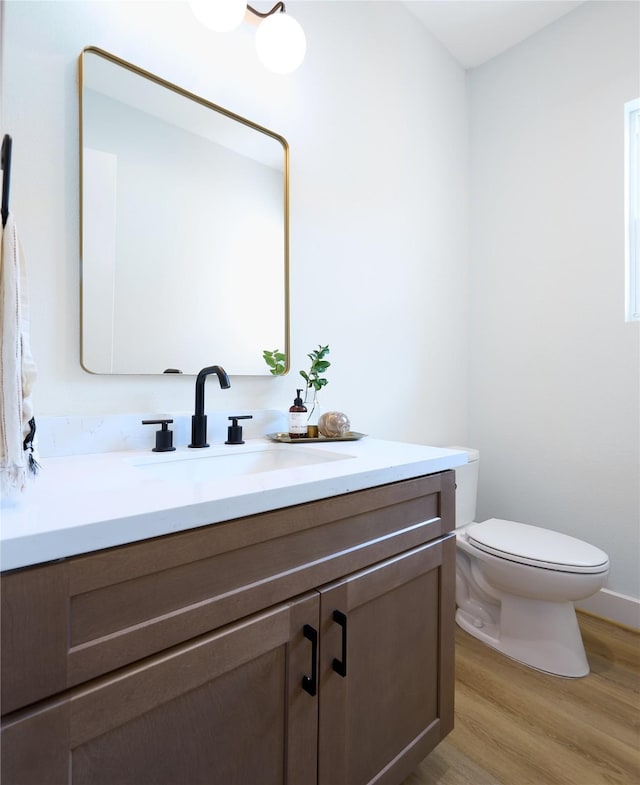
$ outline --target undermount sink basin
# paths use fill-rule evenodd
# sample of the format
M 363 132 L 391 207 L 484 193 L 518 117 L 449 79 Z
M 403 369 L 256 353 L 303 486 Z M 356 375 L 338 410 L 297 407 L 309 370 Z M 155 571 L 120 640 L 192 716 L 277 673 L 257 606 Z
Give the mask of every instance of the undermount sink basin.
M 164 453 L 136 459 L 126 459 L 130 464 L 156 478 L 171 482 L 196 483 L 233 478 L 286 469 L 292 469 L 352 458 L 353 456 L 295 446 L 279 445 L 274 444 L 245 447 L 228 447 L 222 450 L 196 450 L 188 452 Z

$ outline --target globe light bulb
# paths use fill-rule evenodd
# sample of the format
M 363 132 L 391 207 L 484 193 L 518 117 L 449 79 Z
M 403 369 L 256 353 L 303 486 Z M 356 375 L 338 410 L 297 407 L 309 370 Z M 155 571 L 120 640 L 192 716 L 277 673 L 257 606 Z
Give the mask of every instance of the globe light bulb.
M 300 65 L 304 58 L 306 50 L 306 39 L 304 31 L 299 23 L 286 13 L 275 13 L 265 19 L 260 24 L 256 32 L 256 48 L 259 59 L 265 67 L 277 74 L 284 74 L 291 73 Z
M 228 32 L 237 28 L 243 21 L 247 8 L 246 0 L 189 0 L 189 4 L 194 15 L 203 25 L 217 32 Z

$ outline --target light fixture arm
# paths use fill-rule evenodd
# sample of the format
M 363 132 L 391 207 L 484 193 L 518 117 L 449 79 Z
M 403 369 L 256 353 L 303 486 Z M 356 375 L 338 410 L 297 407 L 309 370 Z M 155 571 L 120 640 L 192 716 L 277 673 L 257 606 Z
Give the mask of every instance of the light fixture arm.
M 244 21 L 256 27 L 255 41 L 258 60 L 268 69 L 277 74 L 285 74 L 293 72 L 303 61 L 306 49 L 306 39 L 304 31 L 298 22 L 286 13 L 285 3 L 281 0 L 275 3 L 271 9 L 265 12 L 259 11 L 245 0 L 188 0 L 188 4 L 197 20 L 206 27 L 216 32 L 229 32 L 239 27 Z
M 258 11 L 254 8 L 251 5 L 247 4 L 247 9 L 253 14 L 259 17 L 264 18 L 270 16 L 276 12 L 285 12 L 286 10 L 284 2 L 278 2 L 268 11 L 263 13 Z

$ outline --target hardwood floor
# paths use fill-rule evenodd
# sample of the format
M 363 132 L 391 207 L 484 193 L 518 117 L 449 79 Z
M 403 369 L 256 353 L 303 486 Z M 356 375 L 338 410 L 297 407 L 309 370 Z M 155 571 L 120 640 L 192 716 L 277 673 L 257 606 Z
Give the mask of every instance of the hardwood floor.
M 640 634 L 611 624 L 601 619 L 580 613 L 578 617 L 591 669 L 589 676 L 579 679 L 563 679 L 543 674 L 504 657 L 456 627 L 456 728 L 402 785 L 638 785 L 640 781 Z

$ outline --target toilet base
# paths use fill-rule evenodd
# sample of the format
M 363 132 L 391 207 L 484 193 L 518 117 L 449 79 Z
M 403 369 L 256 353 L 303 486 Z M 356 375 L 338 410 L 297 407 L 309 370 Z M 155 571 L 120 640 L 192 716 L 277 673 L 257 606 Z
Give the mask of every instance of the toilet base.
M 471 610 L 466 610 L 459 607 L 456 612 L 456 622 L 462 629 L 491 647 L 522 664 L 552 675 L 568 678 L 585 677 L 590 671 L 573 603 L 535 600 L 512 595 L 503 595 L 499 604 L 492 608 L 491 618 L 481 618 Z

